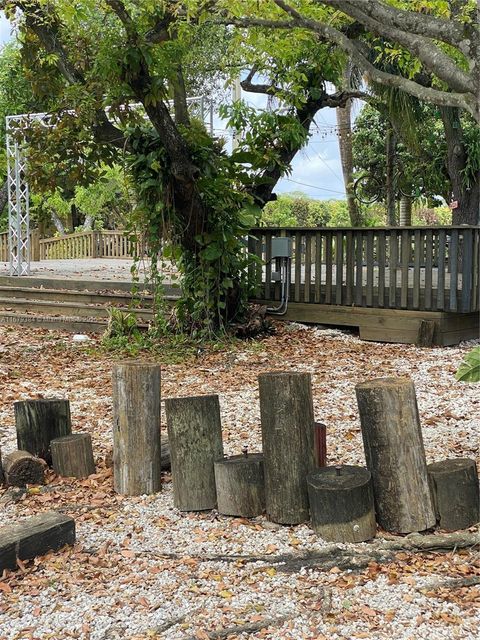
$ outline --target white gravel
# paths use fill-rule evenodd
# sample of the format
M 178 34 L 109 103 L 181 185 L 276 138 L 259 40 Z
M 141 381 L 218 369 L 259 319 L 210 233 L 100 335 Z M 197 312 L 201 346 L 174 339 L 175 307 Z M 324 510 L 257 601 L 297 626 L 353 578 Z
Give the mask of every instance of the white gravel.
M 232 634 L 234 638 L 312 639 L 383 638 L 391 640 L 480 639 L 480 592 L 476 600 L 437 597 L 430 585 L 477 565 L 480 575 L 480 554 L 468 556 L 445 555 L 445 564 L 410 564 L 410 557 L 392 568 L 380 567 L 375 573 L 309 570 L 286 573 L 266 562 L 202 561 L 205 556 L 258 555 L 264 556 L 329 549 L 329 544 L 317 537 L 308 526 L 280 527 L 260 517 L 251 521 L 224 517 L 216 513 L 182 514 L 173 507 L 171 483 L 166 481 L 160 494 L 135 498 L 116 497 L 106 476 L 80 483 L 72 481 L 53 482 L 40 493 L 1 507 L 3 522 L 17 520 L 37 511 L 61 507 L 76 517 L 78 544 L 72 549 L 47 555 L 0 582 L 0 640 L 81 638 L 87 640 L 163 638 L 167 640 L 206 639 L 213 630 L 271 621 L 264 631 Z M 246 442 L 252 451 L 262 448 L 256 375 L 271 368 L 312 372 L 316 418 L 327 424 L 329 463 L 365 464 L 354 391 L 355 384 L 366 377 L 409 374 L 415 382 L 428 461 L 463 456 L 480 459 L 480 387 L 456 382 L 453 373 L 472 344 L 428 350 L 411 346 L 364 344 L 351 334 L 292 325 L 283 342 L 273 337 L 260 346 L 249 346 L 187 365 L 165 365 L 162 379 L 164 397 L 219 392 L 226 454 L 238 453 Z M 72 345 L 66 334 L 11 330 L 0 335 L 0 379 L 4 392 L 0 410 L 0 444 L 4 453 L 16 447 L 11 402 L 40 394 L 47 397 L 69 396 L 75 429 L 92 433 L 98 463 L 111 446 L 110 359 L 90 357 L 87 345 Z M 22 352 L 16 340 L 25 340 L 29 352 Z M 359 550 L 369 545 L 343 545 L 344 549 Z M 11 584 L 11 591 L 1 589 L 1 584 Z M 52 371 L 46 370 L 44 362 L 52 362 Z

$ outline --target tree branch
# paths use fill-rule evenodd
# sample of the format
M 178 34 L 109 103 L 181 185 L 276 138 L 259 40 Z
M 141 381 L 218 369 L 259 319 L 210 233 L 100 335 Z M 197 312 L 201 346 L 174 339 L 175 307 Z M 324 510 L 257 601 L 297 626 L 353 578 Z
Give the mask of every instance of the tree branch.
M 452 106 L 467 110 L 474 116 L 476 120 L 480 122 L 480 109 L 475 93 L 452 93 L 421 86 L 415 81 L 379 70 L 367 59 L 359 47 L 359 43 L 352 41 L 336 28 L 318 21 L 303 17 L 299 12 L 281 0 L 274 0 L 275 4 L 291 16 L 297 27 L 305 28 L 313 31 L 336 45 L 350 55 L 360 69 L 362 69 L 368 79 L 383 85 L 397 88 L 403 90 L 420 99 L 442 106 Z
M 388 20 L 388 16 L 383 16 L 382 22 L 372 17 L 363 11 L 363 6 L 357 7 L 358 2 L 347 0 L 328 0 L 333 5 L 340 9 L 345 13 L 365 25 L 371 31 L 402 45 L 417 56 L 425 68 L 436 75 L 455 91 L 470 93 L 474 92 L 473 79 L 466 73 L 429 38 L 422 35 L 408 33 L 395 26 L 392 27 Z M 373 2 L 366 2 L 366 6 L 373 6 Z
M 382 25 L 392 25 L 401 31 L 441 41 L 456 47 L 466 38 L 465 26 L 458 22 L 439 18 L 423 13 L 421 14 L 393 7 L 377 0 L 317 0 L 317 4 L 329 5 L 353 17 L 350 11 L 350 7 L 359 9 Z
M 240 82 L 242 89 L 248 92 L 253 93 L 270 95 L 274 95 L 281 91 L 280 88 L 272 84 L 266 84 L 254 83 L 252 82 L 253 78 L 257 72 L 256 66 L 253 66 L 247 76 L 244 80 Z

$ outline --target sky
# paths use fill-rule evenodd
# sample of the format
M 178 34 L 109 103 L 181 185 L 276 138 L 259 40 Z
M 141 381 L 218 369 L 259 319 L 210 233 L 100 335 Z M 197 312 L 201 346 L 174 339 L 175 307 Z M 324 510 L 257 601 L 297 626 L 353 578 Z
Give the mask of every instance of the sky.
M 318 199 L 345 199 L 345 191 L 343 182 L 336 130 L 335 109 L 325 108 L 318 112 L 316 119 L 316 127 L 307 147 L 298 153 L 293 162 L 291 175 L 281 180 L 276 186 L 275 190 L 276 194 L 301 191 L 311 197 Z M 8 41 L 11 37 L 11 27 L 1 11 L 0 13 L 0 45 Z M 250 94 L 244 94 L 243 98 L 248 102 L 255 104 L 255 97 Z

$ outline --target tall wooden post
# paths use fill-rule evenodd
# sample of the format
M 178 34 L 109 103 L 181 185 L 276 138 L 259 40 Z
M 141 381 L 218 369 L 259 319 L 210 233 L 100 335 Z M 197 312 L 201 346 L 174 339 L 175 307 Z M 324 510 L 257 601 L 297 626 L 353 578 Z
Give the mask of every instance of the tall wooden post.
M 71 421 L 69 400 L 63 399 L 35 399 L 15 402 L 14 407 L 18 449 L 26 451 L 44 460 L 50 465 L 51 461 L 50 441 L 53 439 L 71 434 Z
M 388 531 L 403 533 L 425 530 L 435 525 L 436 520 L 429 485 L 423 440 L 413 382 L 408 378 L 386 378 L 368 381 L 357 385 L 356 388 L 367 466 L 372 475 L 377 518 L 380 525 Z
M 314 423 L 313 405 L 310 373 L 268 373 L 259 375 L 260 406 L 264 462 L 266 505 L 267 514 L 271 520 L 284 524 L 297 524 L 309 520 L 309 509 L 306 476 L 316 468 L 315 464 L 313 427 Z
M 160 392 L 160 365 L 140 362 L 124 362 L 113 365 L 113 445 L 114 487 L 118 493 L 129 495 L 151 494 L 161 490 Z
M 217 395 L 207 395 L 203 396 L 166 399 L 165 404 L 171 460 L 174 502 L 175 507 L 183 511 L 198 511 L 212 509 L 217 506 L 214 466 L 215 461 L 223 458 L 223 449 L 219 399 Z

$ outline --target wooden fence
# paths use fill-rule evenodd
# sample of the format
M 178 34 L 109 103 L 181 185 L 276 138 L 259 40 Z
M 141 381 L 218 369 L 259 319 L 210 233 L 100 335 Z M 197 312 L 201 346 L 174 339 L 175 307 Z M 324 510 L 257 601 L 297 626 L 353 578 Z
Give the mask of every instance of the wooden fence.
M 278 283 L 272 281 L 272 272 L 276 268 L 272 259 L 272 237 L 285 236 L 292 238 L 291 284 L 289 298 L 293 302 L 368 307 L 468 313 L 479 310 L 479 293 L 480 227 L 400 227 L 396 228 L 341 229 L 327 228 L 258 228 L 251 231 L 248 246 L 249 252 L 260 257 L 258 264 L 251 266 L 251 275 L 257 283 L 257 297 L 267 300 L 278 300 L 280 295 Z
M 34 229 L 30 235 L 31 259 L 34 261 L 38 261 L 40 258 L 40 237 L 38 231 Z M 8 237 L 8 232 L 0 233 L 0 262 L 9 262 L 10 260 L 9 242 Z
M 137 243 L 130 240 L 123 231 L 112 231 L 106 230 L 102 231 L 81 232 L 60 237 L 49 238 L 40 240 L 40 260 L 84 258 L 132 258 L 136 253 Z M 142 255 L 145 253 L 142 248 Z

